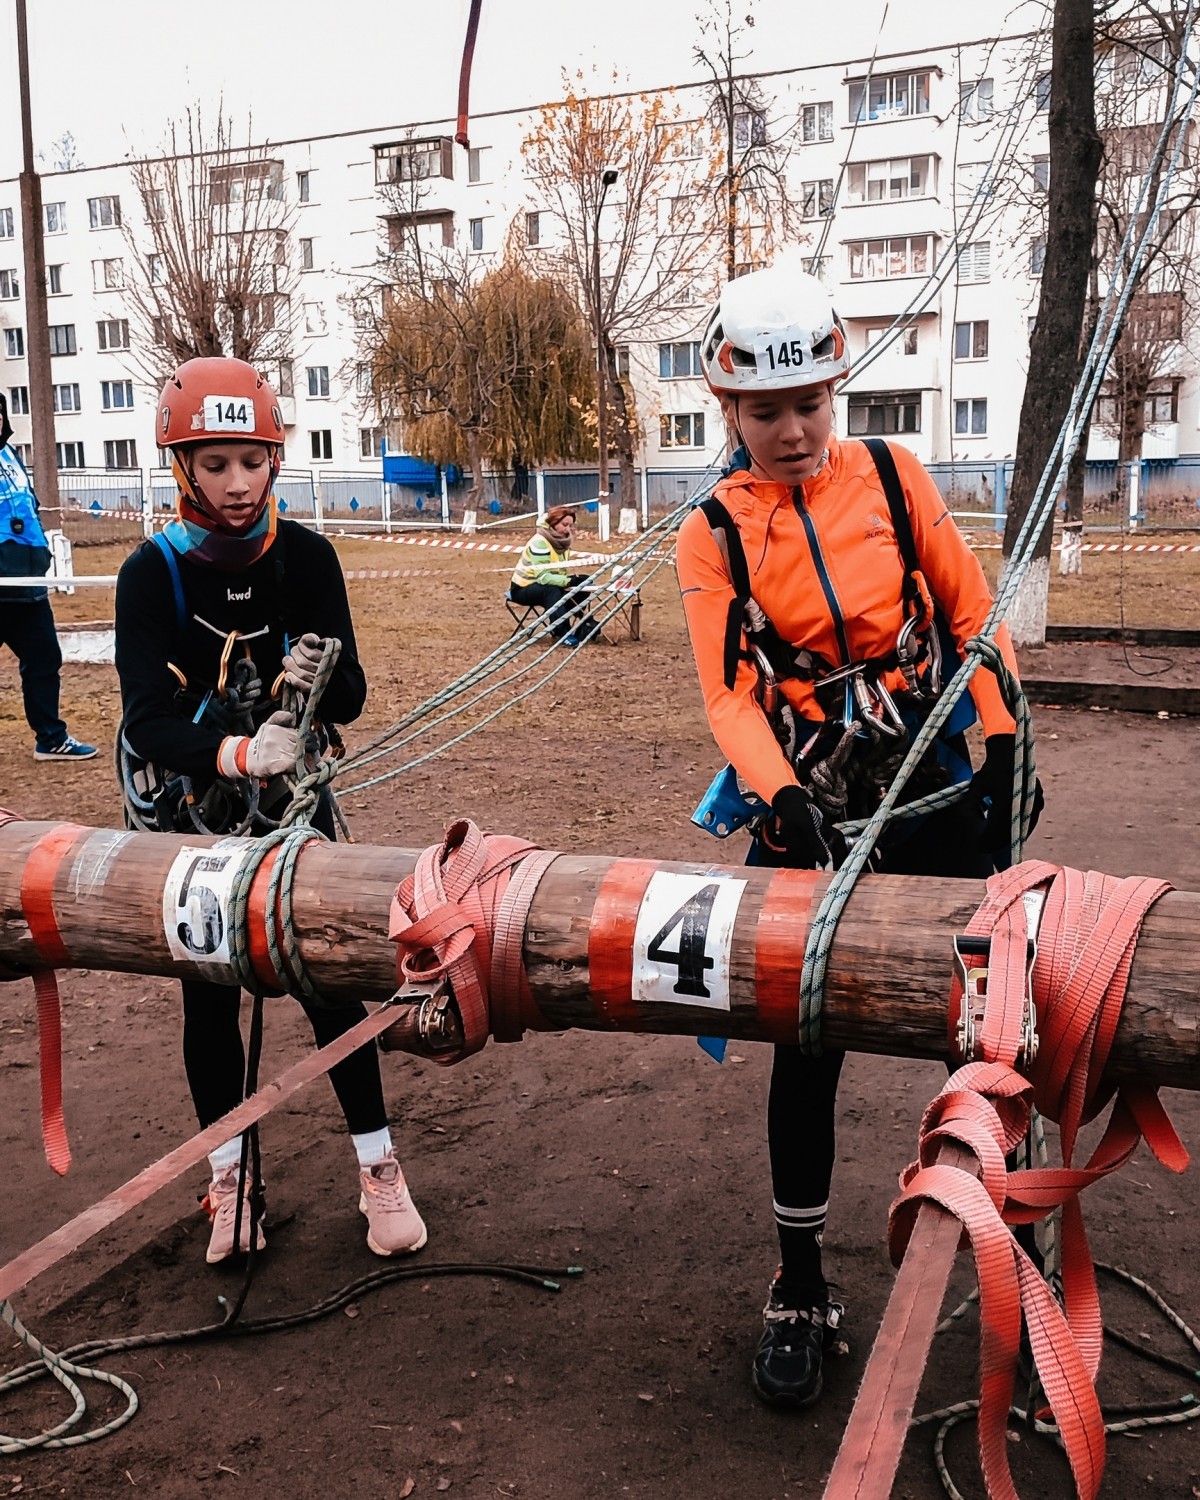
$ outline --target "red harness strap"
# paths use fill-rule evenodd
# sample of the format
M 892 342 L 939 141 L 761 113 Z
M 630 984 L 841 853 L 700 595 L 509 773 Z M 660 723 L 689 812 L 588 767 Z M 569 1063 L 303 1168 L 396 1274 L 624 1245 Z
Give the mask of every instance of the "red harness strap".
M 1160 1163 L 1181 1172 L 1189 1160 L 1152 1087 L 1122 1084 L 1102 1139 L 1083 1168 L 1072 1165 L 1079 1127 L 1096 1116 L 1113 1092 L 1101 1082 L 1118 1022 L 1140 927 L 1148 908 L 1170 887 L 1163 881 L 1115 878 L 1032 861 L 994 877 L 966 933 L 990 938 L 986 995 L 979 1047 L 985 1061 L 969 1062 L 951 1077 L 922 1120 L 918 1161 L 907 1168 L 890 1215 L 889 1242 L 894 1263 L 902 1259 L 921 1199 L 933 1199 L 961 1219 L 976 1257 L 980 1289 L 981 1350 L 980 1453 L 988 1494 L 995 1500 L 1016 1500 L 1007 1456 L 1007 1432 L 1023 1310 L 1037 1367 L 1081 1496 L 1095 1497 L 1104 1470 L 1105 1428 L 1094 1388 L 1102 1347 L 1102 1323 L 1096 1282 L 1078 1198 L 1082 1189 L 1126 1162 L 1143 1136 Z M 1034 1222 L 1061 1205 L 1064 1314 L 1035 1267 L 1012 1237 L 1005 1224 Z M 1040 1044 L 1027 1081 L 1014 1071 L 1024 1016 L 1028 924 L 1022 897 L 1041 886 L 1047 889 L 1032 983 Z M 1060 1125 L 1063 1167 L 1007 1173 L 1004 1157 L 1024 1138 L 1032 1105 Z M 980 1176 L 933 1162 L 945 1140 L 957 1141 L 977 1158 Z
M 22 874 L 21 895 L 22 909 L 39 956 L 48 967 L 40 967 L 32 974 L 37 1002 L 42 1132 L 47 1162 L 58 1175 L 65 1175 L 72 1161 L 63 1112 L 61 1003 L 54 966 L 71 963 L 57 924 L 53 898 L 55 878 L 66 851 L 92 830 L 66 822 L 49 830 L 30 851 Z M 0 826 L 21 819 L 19 815 L 0 808 Z
M 523 1034 L 522 1009 L 530 994 L 521 956 L 525 923 L 540 879 L 557 854 L 512 836 L 484 835 L 475 824 L 465 819 L 451 825 L 442 844 L 424 850 L 413 873 L 398 886 L 390 912 L 389 937 L 398 944 L 398 982 L 430 985 L 444 978 L 451 988 L 463 1022 L 465 1040 L 462 1049 L 437 1055 L 435 1060 L 447 1066 L 483 1048 L 490 1033 L 499 1041 L 519 1041 Z

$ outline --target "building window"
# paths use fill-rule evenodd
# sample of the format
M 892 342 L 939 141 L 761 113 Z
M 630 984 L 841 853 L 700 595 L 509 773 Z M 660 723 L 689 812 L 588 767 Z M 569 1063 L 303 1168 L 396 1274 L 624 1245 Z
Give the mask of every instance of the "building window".
M 803 182 L 801 194 L 802 218 L 809 219 L 828 216 L 833 211 L 834 183 L 832 179 L 824 179 Z
M 1036 277 L 1041 277 L 1045 262 L 1047 242 L 1045 236 L 1039 236 L 1030 243 L 1029 264 L 1029 275 Z
M 1144 419 L 1147 425 L 1178 422 L 1177 400 L 1178 388 L 1173 386 L 1170 390 L 1148 393 L 1144 403 Z
M 299 171 L 296 175 L 298 201 L 303 204 L 311 202 L 311 176 L 309 171 Z
M 801 127 L 802 143 L 813 143 L 819 141 L 829 141 L 833 139 L 833 105 L 831 101 L 803 106 L 801 112 Z
M 469 233 L 470 247 L 472 251 L 482 251 L 484 243 L 484 220 L 479 218 L 469 220 Z
M 214 163 L 210 170 L 208 185 L 213 206 L 221 206 L 266 200 L 284 202 L 285 188 L 282 162 L 266 158 L 252 161 Z
M 1035 191 L 1041 194 L 1048 194 L 1050 171 L 1050 159 L 1048 155 L 1038 155 L 1033 158 L 1032 166 Z
M 383 456 L 384 438 L 384 431 L 382 427 L 360 428 L 360 456 L 365 460 L 379 459 Z
M 366 362 L 361 362 L 356 365 L 355 380 L 356 394 L 361 398 L 369 398 L 372 394 L 372 366 Z
M 300 270 L 305 271 L 310 271 L 314 269 L 313 238 L 300 238 L 299 243 L 299 250 Z
M 767 141 L 767 119 L 765 111 L 756 108 L 735 112 L 733 119 L 734 149 L 743 150 L 764 145 Z
M 0 270 L 0 300 L 15 300 L 20 296 L 19 273 L 15 270 Z
M 525 215 L 526 233 L 526 244 L 530 247 L 537 247 L 540 243 L 540 212 L 530 212 Z
M 405 141 L 375 148 L 376 184 L 382 184 L 422 180 L 436 177 L 453 178 L 453 143 L 448 136 L 423 140 Z
M 1051 75 L 1048 71 L 1037 76 L 1034 89 L 1035 107 L 1036 112 L 1044 112 L 1049 110 L 1051 84 Z
M 702 448 L 704 444 L 704 413 L 684 413 L 664 415 L 660 417 L 660 448 Z
M 88 199 L 89 225 L 92 230 L 122 226 L 119 196 L 111 195 Z
M 27 471 L 32 468 L 32 445 L 27 443 L 18 443 L 14 442 L 9 445 Z
M 29 394 L 27 386 L 9 387 L 9 409 L 10 415 L 29 416 Z
M 700 345 L 698 341 L 688 342 L 659 344 L 659 375 L 661 379 L 694 377 L 701 375 Z
M 137 468 L 136 442 L 131 438 L 121 440 L 105 440 L 104 445 L 104 467 L 109 470 L 125 470 Z
M 959 284 L 987 282 L 990 278 L 990 241 L 968 243 L 962 247 L 957 264 L 957 277 Z
M 880 121 L 927 113 L 929 109 L 929 72 L 888 74 L 851 80 L 849 84 L 850 122 Z
M 133 405 L 133 384 L 131 380 L 101 381 L 102 397 L 102 409 L 106 411 L 131 409 Z
M 313 461 L 329 461 L 332 457 L 332 430 L 310 430 L 311 457 Z
M 930 235 L 914 235 L 849 243 L 850 278 L 871 280 L 897 278 L 928 273 L 930 262 Z
M 987 434 L 987 399 L 982 399 L 954 400 L 954 431 L 956 436 L 980 436 Z
M 468 157 L 468 183 L 479 183 L 488 180 L 487 175 L 489 147 L 469 148 Z
M 954 349 L 953 356 L 956 361 L 971 360 L 982 360 L 988 358 L 988 343 L 989 325 L 987 320 L 968 322 L 959 322 L 954 324 Z
M 895 392 L 857 395 L 850 395 L 848 399 L 848 428 L 851 436 L 873 436 L 920 432 L 921 398 L 919 392 Z
M 993 114 L 993 81 L 990 77 L 970 82 L 960 83 L 960 119 L 965 122 L 979 122 L 990 120 Z
M 76 383 L 66 383 L 64 384 L 55 384 L 52 388 L 54 412 L 60 414 L 81 412 L 80 386 Z
M 47 265 L 47 286 L 48 294 L 61 296 L 64 292 L 62 272 L 64 268 L 62 264 Z
M 128 350 L 130 346 L 129 337 L 129 321 L 124 319 L 98 320 L 97 327 L 98 349 L 101 351 Z
M 5 357 L 9 359 L 19 359 L 24 357 L 24 329 L 20 327 L 10 328 L 4 329 L 5 345 Z
M 122 289 L 124 285 L 124 276 L 123 261 L 120 257 L 111 259 L 93 260 L 92 264 L 93 270 L 94 288 L 97 292 Z
M 850 165 L 848 175 L 848 196 L 850 202 L 857 203 L 890 201 L 925 196 L 933 191 L 930 156 L 918 156 L 891 160 L 886 160 Z
M 870 348 L 885 338 L 889 347 L 895 349 L 904 356 L 915 355 L 918 351 L 918 330 L 915 323 L 898 330 L 891 324 L 866 328 L 865 333 L 866 348 Z
M 151 286 L 160 286 L 166 284 L 166 274 L 164 257 L 156 253 L 149 253 L 146 259 L 146 266 L 148 279 Z
M 317 336 L 324 335 L 327 331 L 327 323 L 323 304 L 315 302 L 305 302 L 303 305 L 305 333 L 311 336 Z
M 307 376 L 308 394 L 310 398 L 328 398 L 330 393 L 329 374 L 329 368 L 325 366 L 307 367 L 306 372 Z
M 49 329 L 50 353 L 57 356 L 73 355 L 77 353 L 75 324 L 51 325 Z
M 59 470 L 70 469 L 81 469 L 85 468 L 84 447 L 82 441 L 56 443 L 56 466 Z
M 627 343 L 615 346 L 615 353 L 617 373 L 619 378 L 626 379 L 630 378 L 630 347 Z
M 43 211 L 45 231 L 47 235 L 61 234 L 66 232 L 67 225 L 66 218 L 66 205 L 62 201 L 53 203 L 44 203 Z
M 14 216 L 11 207 L 0 208 L 0 239 L 10 239 L 14 237 Z
M 148 188 L 143 195 L 143 205 L 146 218 L 148 223 L 160 223 L 165 221 L 167 214 L 167 203 L 165 189 Z

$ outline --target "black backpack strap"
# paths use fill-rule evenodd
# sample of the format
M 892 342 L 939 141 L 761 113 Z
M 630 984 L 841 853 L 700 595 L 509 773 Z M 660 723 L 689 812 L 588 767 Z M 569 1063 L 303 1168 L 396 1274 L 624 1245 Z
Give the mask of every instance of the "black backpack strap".
M 712 530 L 714 539 L 728 567 L 734 594 L 727 615 L 724 648 L 724 681 L 727 689 L 733 689 L 742 652 L 741 641 L 744 628 L 746 607 L 752 597 L 748 565 L 738 529 L 727 509 L 713 494 L 698 505 Z
M 892 526 L 905 572 L 904 595 L 906 603 L 915 600 L 920 604 L 920 592 L 914 576 L 921 571 L 908 507 L 893 455 L 888 444 L 880 438 L 868 438 L 863 440 L 878 473 L 888 505 Z

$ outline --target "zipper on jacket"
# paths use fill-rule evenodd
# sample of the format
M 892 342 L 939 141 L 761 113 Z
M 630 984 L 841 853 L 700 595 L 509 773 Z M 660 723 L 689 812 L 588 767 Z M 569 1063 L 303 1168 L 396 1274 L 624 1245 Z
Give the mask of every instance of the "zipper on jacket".
M 823 555 L 814 525 L 804 503 L 802 486 L 795 486 L 792 492 L 793 505 L 803 524 L 818 577 L 831 615 L 842 660 L 838 665 L 848 665 L 852 661 L 846 633 L 844 616 Z

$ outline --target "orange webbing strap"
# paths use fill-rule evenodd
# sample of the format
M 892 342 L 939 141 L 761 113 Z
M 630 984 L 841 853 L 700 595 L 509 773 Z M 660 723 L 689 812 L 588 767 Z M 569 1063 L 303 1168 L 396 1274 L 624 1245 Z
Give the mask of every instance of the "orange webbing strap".
M 1071 1165 L 1080 1125 L 1095 1116 L 1110 1095 L 1101 1081 L 1120 1015 L 1140 926 L 1149 907 L 1170 887 L 1160 880 L 1115 878 L 1031 861 L 994 877 L 966 933 L 991 938 L 981 1046 L 985 1061 L 966 1064 L 950 1078 L 922 1121 L 919 1157 L 901 1178 L 903 1192 L 892 1208 L 888 1238 L 895 1263 L 902 1259 L 920 1202 L 930 1198 L 961 1219 L 975 1253 L 979 1278 L 982 1350 L 979 1443 L 988 1494 L 995 1500 L 1016 1500 L 1008 1460 L 1006 1430 L 1024 1311 L 1039 1377 L 1050 1403 L 1080 1496 L 1093 1500 L 1104 1467 L 1105 1429 L 1095 1391 L 1103 1334 L 1098 1294 L 1078 1197 L 1083 1188 L 1125 1163 L 1143 1137 L 1163 1165 L 1182 1171 L 1188 1158 L 1152 1087 L 1122 1084 L 1103 1137 L 1084 1168 Z M 1065 1314 L 1005 1224 L 1035 1221 L 1062 1207 L 1062 1277 Z M 1013 1070 L 1024 1014 L 1028 931 L 1023 896 L 1038 887 L 1047 887 L 1032 982 L 1040 1043 L 1028 1082 Z M 1008 1173 L 1003 1160 L 1025 1135 L 1032 1105 L 1059 1124 L 1064 1166 Z M 958 1142 L 977 1158 L 980 1175 L 934 1162 L 946 1140 Z
M 256 1123 L 310 1082 L 324 1074 L 356 1050 L 372 1042 L 385 1028 L 396 1023 L 392 1006 L 384 1004 L 330 1044 L 308 1054 L 214 1124 L 201 1131 L 68 1222 L 0 1268 L 0 1302 L 12 1298 L 23 1287 L 187 1171 L 204 1161 L 209 1152 Z
M 44 965 L 33 973 L 37 1003 L 42 1133 L 47 1162 L 58 1175 L 65 1175 L 72 1161 L 63 1112 L 61 1003 L 54 966 L 70 965 L 70 958 L 60 933 L 54 909 L 54 882 L 67 850 L 92 831 L 80 825 L 66 823 L 55 825 L 37 841 L 27 856 L 22 875 L 20 895 L 23 913 L 33 942 Z M 0 824 L 21 820 L 18 815 L 0 809 Z
M 398 944 L 398 982 L 419 985 L 447 981 L 462 1017 L 465 1039 L 462 1049 L 437 1055 L 435 1060 L 447 1066 L 483 1048 L 490 1033 L 499 1041 L 518 1041 L 523 1034 L 521 1007 L 529 992 L 522 959 L 524 926 L 539 880 L 557 854 L 510 836 L 485 835 L 468 819 L 450 826 L 442 844 L 427 849 L 419 856 L 414 872 L 399 885 L 391 906 L 388 937 Z

